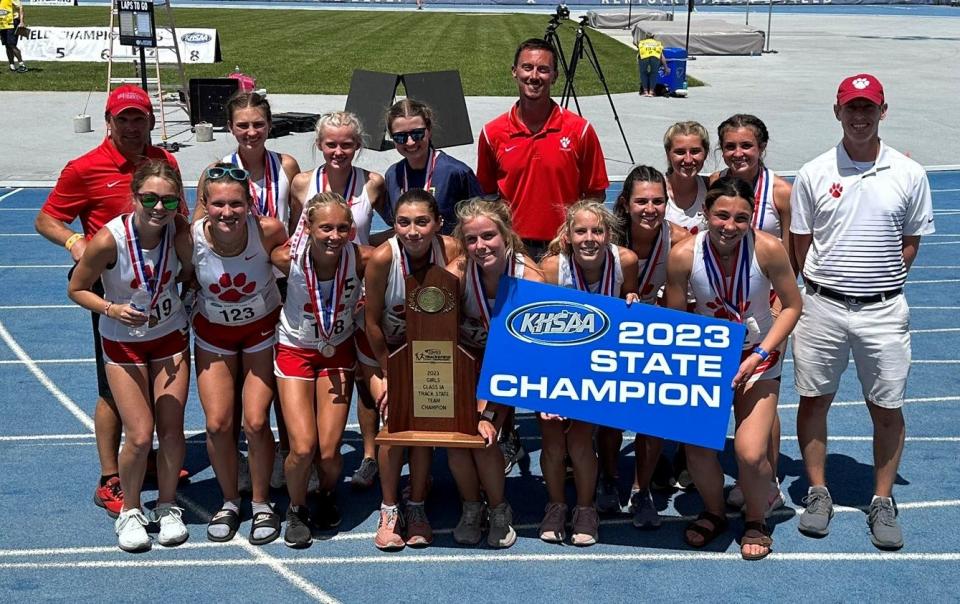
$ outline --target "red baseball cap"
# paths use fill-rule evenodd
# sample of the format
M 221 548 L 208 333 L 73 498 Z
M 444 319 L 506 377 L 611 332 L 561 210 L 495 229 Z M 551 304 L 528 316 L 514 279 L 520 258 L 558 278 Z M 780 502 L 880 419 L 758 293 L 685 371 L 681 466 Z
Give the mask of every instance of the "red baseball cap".
M 108 98 L 106 106 L 106 110 L 110 115 L 115 116 L 128 109 L 135 109 L 146 115 L 153 114 L 153 107 L 150 98 L 144 90 L 134 85 L 129 84 L 125 84 L 118 87 L 111 92 Z
M 858 98 L 864 98 L 878 105 L 884 105 L 884 92 L 883 87 L 879 80 L 871 74 L 862 73 L 845 78 L 839 85 L 837 93 L 837 105 L 843 105 Z

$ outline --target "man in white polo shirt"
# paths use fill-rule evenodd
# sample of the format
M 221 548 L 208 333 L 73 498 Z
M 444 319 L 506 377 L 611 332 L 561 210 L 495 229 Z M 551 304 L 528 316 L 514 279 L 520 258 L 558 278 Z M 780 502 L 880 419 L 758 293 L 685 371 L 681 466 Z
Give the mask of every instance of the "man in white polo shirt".
M 901 409 L 911 360 L 908 305 L 902 292 L 910 266 L 917 255 L 921 236 L 934 232 L 930 187 L 923 167 L 883 143 L 877 132 L 887 110 L 882 84 L 870 74 L 859 74 L 842 80 L 833 111 L 843 127 L 842 142 L 802 167 L 795 181 L 791 201 L 794 250 L 805 281 L 803 314 L 794 332 L 793 348 L 796 387 L 800 396 L 796 431 L 810 485 L 798 529 L 813 537 L 825 537 L 833 513 L 832 500 L 826 486 L 827 414 L 851 352 L 874 427 L 875 492 L 870 505 L 868 519 L 872 541 L 879 549 L 899 549 L 904 544 L 892 491 L 904 443 L 905 427 Z

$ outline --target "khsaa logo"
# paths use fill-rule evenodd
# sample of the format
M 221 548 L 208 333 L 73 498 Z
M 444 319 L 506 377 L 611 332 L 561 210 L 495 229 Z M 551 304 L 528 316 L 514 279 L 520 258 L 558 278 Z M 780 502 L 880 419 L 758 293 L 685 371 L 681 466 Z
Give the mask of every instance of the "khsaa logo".
M 511 335 L 524 342 L 553 346 L 570 346 L 582 344 L 599 339 L 608 331 L 610 324 L 608 317 L 598 308 L 588 305 L 571 302 L 555 301 L 547 301 L 528 304 L 513 311 L 507 318 L 507 328 Z
M 181 40 L 186 43 L 201 44 L 208 43 L 211 39 L 211 35 L 201 32 L 190 32 L 192 33 L 187 33 L 181 36 Z

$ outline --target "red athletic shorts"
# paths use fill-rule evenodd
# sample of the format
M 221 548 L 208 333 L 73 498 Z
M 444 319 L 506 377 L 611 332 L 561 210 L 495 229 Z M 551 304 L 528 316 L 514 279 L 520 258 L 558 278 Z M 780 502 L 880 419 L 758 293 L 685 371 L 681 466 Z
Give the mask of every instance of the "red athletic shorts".
M 229 326 L 211 322 L 200 313 L 196 313 L 193 319 L 193 327 L 196 346 L 210 352 L 221 355 L 232 356 L 241 352 L 254 353 L 272 347 L 276 340 L 276 328 L 282 308 L 278 307 L 273 311 L 264 317 L 250 323 L 236 326 Z
M 276 344 L 275 349 L 274 371 L 277 378 L 312 380 L 342 371 L 354 371 L 356 366 L 356 352 L 353 339 L 347 339 L 336 347 L 334 355 L 326 358 L 318 349 L 312 348 L 308 349 L 285 345 L 280 343 Z
M 169 334 L 152 340 L 122 342 L 101 338 L 105 360 L 108 364 L 123 365 L 137 365 L 144 366 L 153 361 L 158 361 L 170 358 L 187 350 L 188 344 L 188 339 L 186 331 L 175 330 Z

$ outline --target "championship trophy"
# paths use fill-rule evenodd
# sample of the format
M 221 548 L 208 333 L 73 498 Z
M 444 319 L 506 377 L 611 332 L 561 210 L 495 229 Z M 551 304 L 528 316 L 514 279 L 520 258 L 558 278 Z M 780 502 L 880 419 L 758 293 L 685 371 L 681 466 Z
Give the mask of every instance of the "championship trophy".
M 386 426 L 376 437 L 377 444 L 400 446 L 429 446 L 463 448 L 483 448 L 486 441 L 477 433 L 478 411 L 475 388 L 478 373 L 475 358 L 459 344 L 459 286 L 457 278 L 440 266 L 432 265 L 420 281 L 413 275 L 406 278 L 406 342 L 388 357 L 388 417 Z

